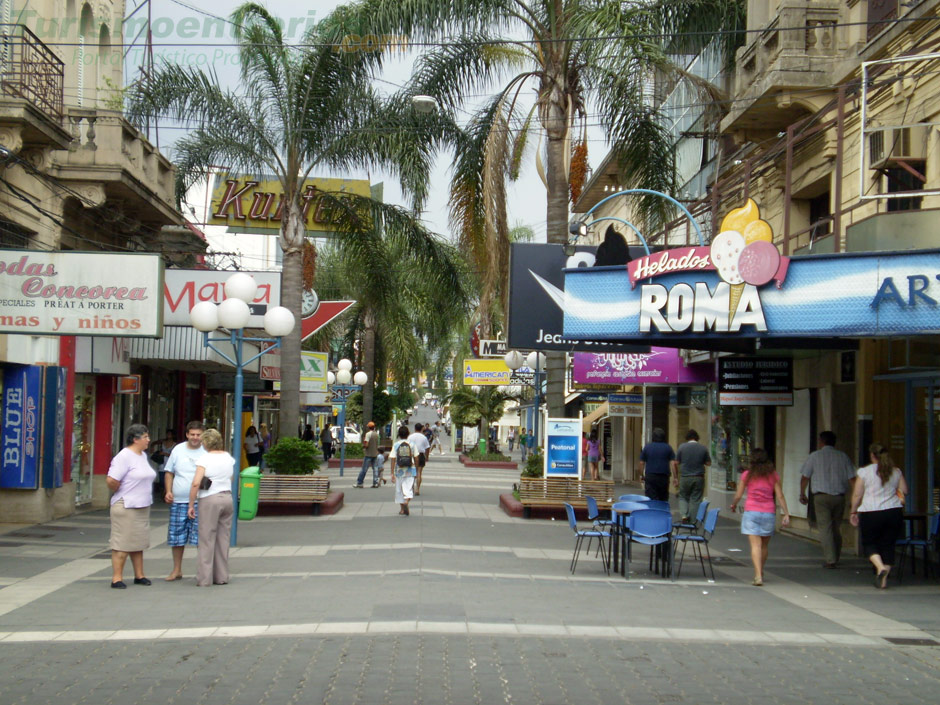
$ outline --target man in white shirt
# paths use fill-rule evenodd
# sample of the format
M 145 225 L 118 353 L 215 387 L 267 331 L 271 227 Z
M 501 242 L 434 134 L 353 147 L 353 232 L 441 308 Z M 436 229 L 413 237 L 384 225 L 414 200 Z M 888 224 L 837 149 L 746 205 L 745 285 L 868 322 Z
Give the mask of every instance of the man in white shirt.
M 186 442 L 175 445 L 164 467 L 165 473 L 165 501 L 170 504 L 170 514 L 167 544 L 172 548 L 173 568 L 166 581 L 182 580 L 182 563 L 185 545 L 198 545 L 198 505 L 196 518 L 190 519 L 187 513 L 191 485 L 196 473 L 196 463 L 207 453 L 202 444 L 202 438 L 205 428 L 201 421 L 192 421 L 187 425 Z
M 824 558 L 824 568 L 836 569 L 841 553 L 842 541 L 841 530 L 847 494 L 850 498 L 856 475 L 855 466 L 846 454 L 835 449 L 836 435 L 831 431 L 822 431 L 818 437 L 818 449 L 809 455 L 801 470 L 800 493 L 800 502 L 808 505 L 807 489 L 811 482 L 813 508 L 820 533 L 820 540 Z
M 414 432 L 407 439 L 415 455 L 415 465 L 417 472 L 414 487 L 416 496 L 420 495 L 420 488 L 422 477 L 422 472 L 426 462 L 430 445 L 426 436 L 422 432 L 424 426 L 420 423 L 416 423 L 414 427 Z

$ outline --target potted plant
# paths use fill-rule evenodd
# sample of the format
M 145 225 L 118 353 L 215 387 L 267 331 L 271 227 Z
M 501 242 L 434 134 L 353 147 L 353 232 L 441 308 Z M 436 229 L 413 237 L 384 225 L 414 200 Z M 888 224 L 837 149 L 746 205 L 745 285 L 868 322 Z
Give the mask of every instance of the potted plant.
M 292 475 L 307 475 L 315 473 L 320 467 L 320 453 L 315 443 L 311 441 L 304 441 L 298 438 L 288 436 L 280 439 L 270 450 L 266 451 L 264 458 L 267 465 L 277 474 Z

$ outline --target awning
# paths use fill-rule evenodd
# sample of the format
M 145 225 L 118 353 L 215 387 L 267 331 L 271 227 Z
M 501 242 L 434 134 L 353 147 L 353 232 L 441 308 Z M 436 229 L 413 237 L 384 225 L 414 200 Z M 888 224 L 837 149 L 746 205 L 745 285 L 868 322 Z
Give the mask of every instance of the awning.
M 582 419 L 582 430 L 589 434 L 594 422 L 599 420 L 609 415 L 609 403 L 605 401 L 599 405 L 599 407 Z
M 181 369 L 180 362 L 186 363 L 186 368 L 196 371 L 208 372 L 233 370 L 234 366 L 214 351 L 204 346 L 202 333 L 189 326 L 163 326 L 163 337 L 159 339 L 135 338 L 130 341 L 130 360 L 156 367 L 168 367 L 174 369 Z M 243 359 L 252 357 L 260 351 L 257 346 L 243 342 Z M 234 358 L 234 352 L 231 344 L 226 342 L 216 342 L 215 344 L 228 355 Z M 255 360 L 243 368 L 245 372 L 257 373 L 259 369 L 259 361 Z

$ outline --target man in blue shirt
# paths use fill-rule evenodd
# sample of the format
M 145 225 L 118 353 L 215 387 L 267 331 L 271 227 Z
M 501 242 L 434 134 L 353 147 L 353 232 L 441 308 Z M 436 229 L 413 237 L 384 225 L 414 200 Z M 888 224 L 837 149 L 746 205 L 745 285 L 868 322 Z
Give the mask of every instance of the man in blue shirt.
M 645 489 L 646 496 L 654 500 L 669 501 L 669 482 L 672 462 L 676 457 L 674 451 L 666 441 L 666 432 L 660 428 L 653 428 L 652 433 L 652 441 L 644 446 L 640 455 L 639 470 L 644 473 Z

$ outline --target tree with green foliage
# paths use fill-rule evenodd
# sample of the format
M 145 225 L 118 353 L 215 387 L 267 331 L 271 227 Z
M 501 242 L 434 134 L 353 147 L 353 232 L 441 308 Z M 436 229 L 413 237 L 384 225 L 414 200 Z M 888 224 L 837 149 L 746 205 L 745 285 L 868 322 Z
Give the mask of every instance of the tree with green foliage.
M 481 387 L 478 392 L 469 387 L 459 387 L 445 400 L 449 403 L 452 423 L 456 426 L 468 426 L 479 425 L 480 439 L 486 439 L 489 424 L 502 418 L 506 403 L 518 397 L 497 387 L 488 385 Z

